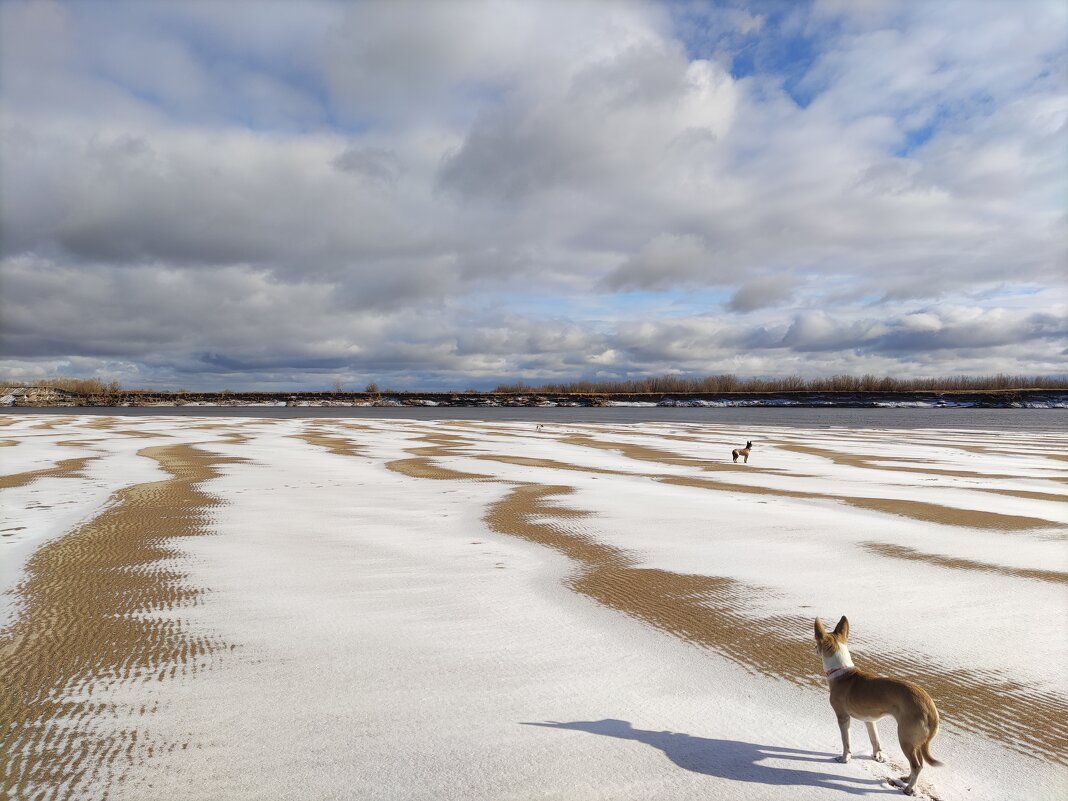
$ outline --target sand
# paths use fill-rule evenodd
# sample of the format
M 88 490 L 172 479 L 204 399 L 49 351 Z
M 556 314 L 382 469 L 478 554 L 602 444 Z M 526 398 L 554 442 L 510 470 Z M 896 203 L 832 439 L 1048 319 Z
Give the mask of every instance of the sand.
M 947 767 L 924 771 L 920 787 L 927 798 L 1056 798 L 1068 787 L 1068 635 L 1065 630 L 1068 514 L 1063 434 L 1044 434 L 1039 446 L 1009 452 L 1011 433 L 763 429 L 747 466 L 729 461 L 745 432 L 713 425 L 553 425 L 398 421 L 134 419 L 18 416 L 5 429 L 0 474 L 3 613 L 0 634 L 0 753 L 4 792 L 26 798 L 607 798 L 831 798 L 894 793 L 885 780 L 903 765 L 890 719 L 880 725 L 895 768 L 865 759 L 867 737 L 855 725 L 853 763 L 834 763 L 839 738 L 811 637 L 811 618 L 850 615 L 857 665 L 919 682 L 935 697 L 944 722 L 932 749 Z

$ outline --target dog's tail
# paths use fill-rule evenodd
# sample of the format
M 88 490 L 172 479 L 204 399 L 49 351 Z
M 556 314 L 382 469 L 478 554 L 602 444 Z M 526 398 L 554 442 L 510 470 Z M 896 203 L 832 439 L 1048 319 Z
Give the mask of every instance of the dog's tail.
M 943 765 L 943 763 L 933 757 L 929 750 L 929 741 L 922 745 L 921 752 L 927 764 L 935 767 L 939 767 Z
M 939 723 L 939 717 L 938 712 L 932 701 L 930 704 L 930 717 L 928 724 L 930 734 L 923 743 L 920 750 L 925 761 L 932 766 L 939 767 L 943 764 L 932 756 L 929 749 L 930 743 L 938 733 Z

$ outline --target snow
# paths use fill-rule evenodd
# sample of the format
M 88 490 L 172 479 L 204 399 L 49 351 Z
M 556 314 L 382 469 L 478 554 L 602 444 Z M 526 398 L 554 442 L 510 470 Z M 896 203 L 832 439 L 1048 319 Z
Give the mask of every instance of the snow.
M 560 522 L 594 541 L 622 549 L 643 568 L 730 578 L 755 589 L 745 613 L 755 622 L 775 615 L 850 616 L 857 665 L 878 654 L 911 655 L 919 663 L 996 678 L 1009 676 L 1063 702 L 1068 695 L 1065 585 L 1000 573 L 958 570 L 882 557 L 863 546 L 874 541 L 1010 569 L 1066 571 L 1064 502 L 986 492 L 999 488 L 1064 495 L 1066 435 L 1050 432 L 1035 446 L 1004 456 L 978 451 L 1014 442 L 1012 432 L 801 430 L 762 428 L 748 466 L 719 470 L 745 438 L 735 426 L 651 424 L 628 426 L 425 422 L 389 420 L 210 418 L 213 430 L 196 429 L 196 418 L 136 417 L 116 427 L 161 435 L 161 439 L 124 437 L 76 416 L 47 430 L 34 427 L 48 418 L 24 415 L 0 432 L 18 445 L 0 449 L 0 472 L 7 475 L 91 454 L 84 478 L 52 477 L 1 492 L 5 527 L 26 527 L 0 542 L 0 589 L 12 589 L 31 550 L 100 511 L 117 488 L 165 477 L 141 447 L 182 442 L 244 462 L 225 464 L 204 489 L 223 501 L 211 511 L 211 536 L 184 538 L 179 562 L 193 584 L 210 590 L 201 603 L 175 613 L 191 628 L 235 646 L 209 670 L 98 690 L 120 709 L 156 703 L 154 714 L 138 719 L 152 742 L 191 742 L 194 747 L 146 753 L 108 797 L 466 799 L 838 799 L 844 795 L 897 797 L 884 778 L 902 772 L 871 761 L 864 726 L 853 724 L 853 762 L 837 764 L 838 733 L 825 688 L 796 685 L 766 675 L 574 592 L 566 585 L 577 566 L 557 550 L 491 530 L 482 517 L 520 481 L 574 488 L 557 503 L 589 514 Z M 931 749 L 947 766 L 925 769 L 920 784 L 931 799 L 1054 799 L 1068 788 L 1068 769 L 1040 756 L 1030 757 L 946 719 Z M 1049 520 L 1047 528 L 1010 532 L 946 525 L 851 507 L 840 496 L 905 499 Z M 492 476 L 494 481 L 428 480 L 393 472 L 384 465 L 429 445 L 427 434 L 468 440 L 432 462 L 453 470 Z M 696 460 L 674 465 L 629 457 L 616 450 L 576 444 L 575 433 L 596 442 L 641 445 Z M 313 428 L 354 441 L 361 455 L 337 455 L 293 436 Z M 879 457 L 864 468 L 785 449 L 789 443 Z M 745 493 L 664 483 L 663 477 L 697 478 L 738 485 Z M 901 766 L 892 720 L 881 722 L 884 748 Z M 98 721 L 98 732 L 125 725 L 118 715 Z M 797 630 L 798 646 L 809 650 L 810 628 Z M 240 431 L 248 442 L 226 441 L 226 430 Z M 829 498 L 775 495 L 785 489 Z
M 103 432 L 64 426 L 39 433 L 31 428 L 42 419 L 19 415 L 16 423 L 0 430 L 0 439 L 16 440 L 19 446 L 0 448 L 0 474 L 7 476 L 53 467 L 62 460 L 86 456 L 93 457 L 76 476 L 44 477 L 23 485 L 0 490 L 0 627 L 9 625 L 19 600 L 13 591 L 22 578 L 24 564 L 41 545 L 64 534 L 102 511 L 116 491 L 130 484 L 164 479 L 166 475 L 153 460 L 135 455 L 139 449 L 162 442 L 146 438 L 109 437 Z M 83 446 L 57 444 L 71 438 L 72 432 Z

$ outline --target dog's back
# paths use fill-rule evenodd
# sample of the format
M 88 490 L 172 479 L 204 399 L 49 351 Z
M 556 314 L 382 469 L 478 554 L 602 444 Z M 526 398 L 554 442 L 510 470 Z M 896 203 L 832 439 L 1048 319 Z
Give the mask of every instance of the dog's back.
M 855 668 L 852 674 L 832 683 L 830 695 L 832 707 L 860 720 L 873 721 L 888 715 L 892 716 L 898 721 L 899 731 L 902 726 L 909 727 L 925 746 L 934 736 L 939 726 L 939 714 L 931 696 L 919 686 L 909 681 L 877 676 L 866 671 Z

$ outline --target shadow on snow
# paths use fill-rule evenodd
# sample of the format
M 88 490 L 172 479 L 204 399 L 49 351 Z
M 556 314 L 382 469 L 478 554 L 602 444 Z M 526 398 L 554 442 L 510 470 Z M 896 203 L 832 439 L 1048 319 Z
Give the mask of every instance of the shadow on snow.
M 808 786 L 839 790 L 854 794 L 886 793 L 901 795 L 878 779 L 832 775 L 811 770 L 778 767 L 762 764 L 767 759 L 817 763 L 833 762 L 834 756 L 825 753 L 727 740 L 698 737 L 676 732 L 635 729 L 627 720 L 606 719 L 598 721 L 526 723 L 521 725 L 573 730 L 644 743 L 661 751 L 676 765 L 691 772 L 734 780 L 776 786 Z

